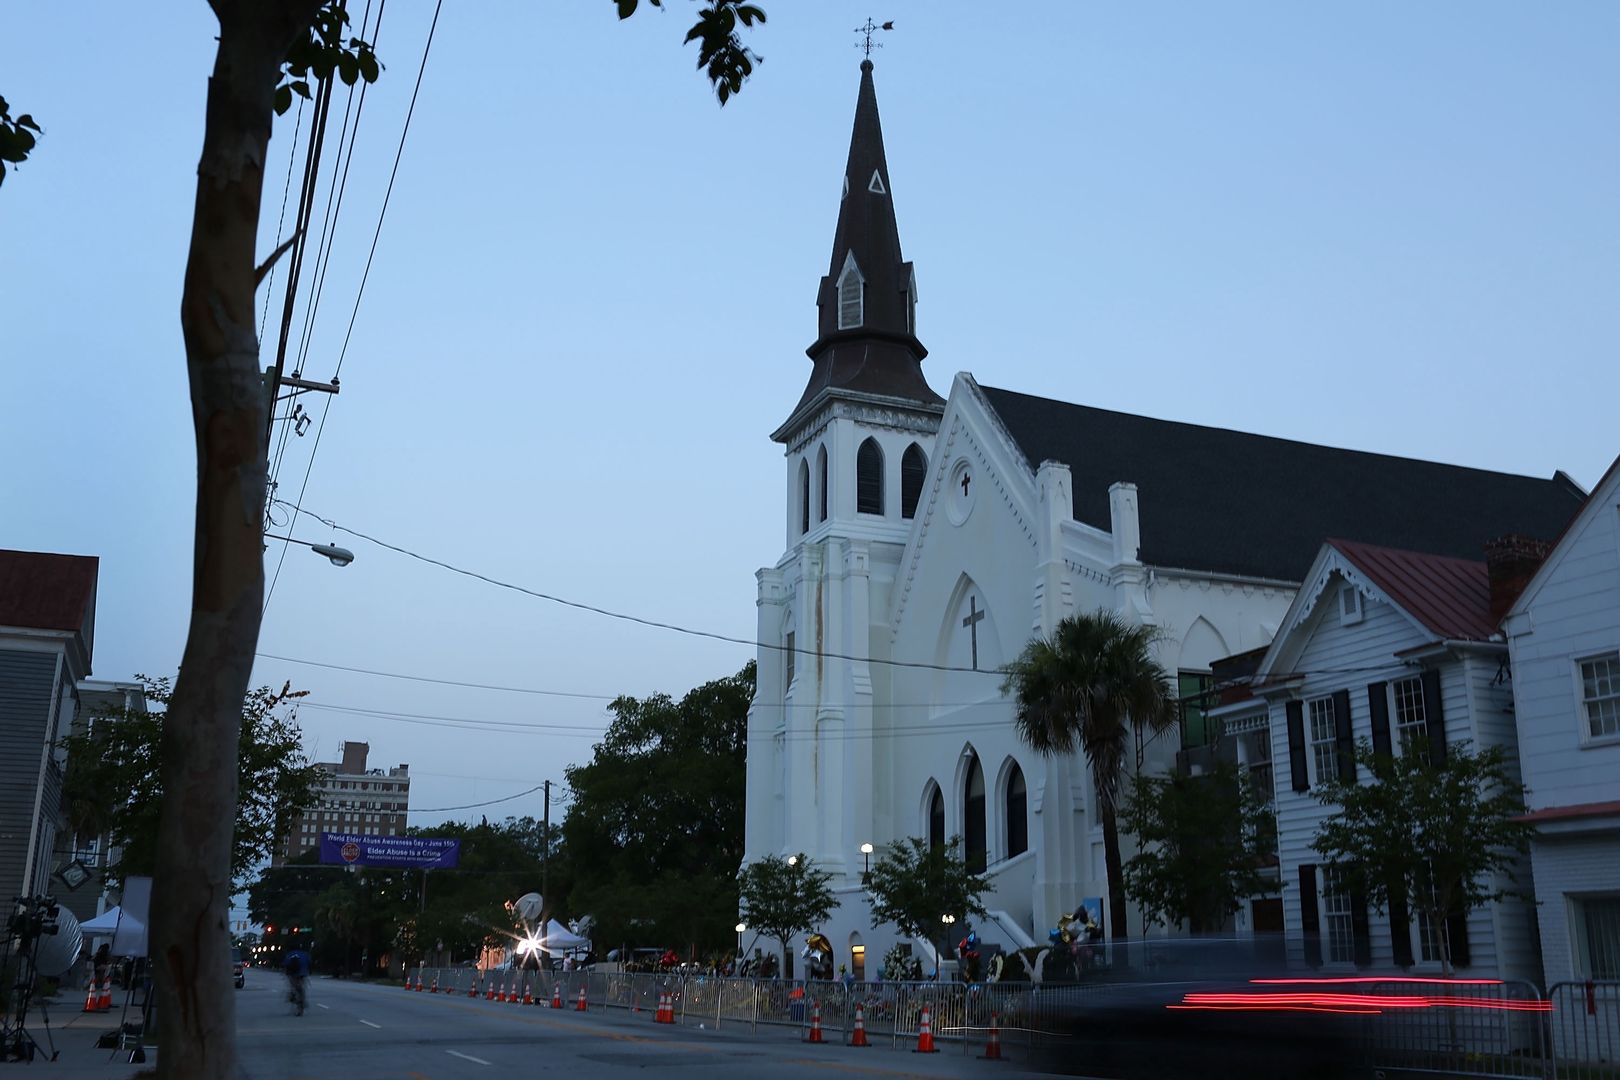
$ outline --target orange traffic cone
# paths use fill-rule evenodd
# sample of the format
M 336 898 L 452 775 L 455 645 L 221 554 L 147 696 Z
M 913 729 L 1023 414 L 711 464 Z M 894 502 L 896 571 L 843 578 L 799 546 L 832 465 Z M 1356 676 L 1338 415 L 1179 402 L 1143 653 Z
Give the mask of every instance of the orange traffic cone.
M 588 1011 L 586 989 L 584 985 L 580 985 L 579 991 L 575 1008 L 575 1011 L 582 1012 Z
M 868 1047 L 872 1044 L 867 1039 L 864 1022 L 864 1005 L 858 1002 L 855 1006 L 854 1023 L 850 1046 L 855 1047 Z
M 113 1006 L 112 979 L 110 972 L 101 980 L 100 991 L 97 1003 L 97 1011 L 110 1011 Z
M 525 979 L 523 992 L 521 1002 L 522 1005 L 534 1005 L 535 1001 L 532 995 L 530 985 L 527 979 Z
M 554 984 L 553 994 L 551 1001 L 551 1008 L 559 1010 L 563 1008 L 560 986 L 560 982 Z
M 418 972 L 414 988 L 414 992 L 422 992 L 424 988 L 422 976 L 423 969 L 419 966 Z
M 999 1028 L 999 1014 L 993 1011 L 989 1032 L 987 1045 L 981 1059 L 1000 1061 L 1008 1060 L 1002 1056 Z
M 502 1000 L 506 1003 L 517 1003 L 519 1000 L 517 989 L 517 977 L 514 975 L 509 977 L 504 995 Z
M 483 975 L 482 972 L 478 972 L 471 979 L 467 995 L 474 998 L 478 996 L 480 983 L 482 982 Z
M 811 1025 L 807 1036 L 804 1041 L 808 1043 L 824 1043 L 821 1025 L 821 1011 L 818 999 L 812 1003 Z
M 928 1006 L 924 1003 L 921 1013 L 917 1047 L 914 1048 L 914 1052 L 925 1053 L 932 1053 L 937 1052 L 931 1029 L 930 1014 Z
M 429 992 L 436 994 L 439 992 L 438 977 L 436 973 L 432 979 Z
M 498 995 L 498 973 L 490 973 L 487 978 L 487 988 L 484 996 L 486 1000 L 495 1000 Z
M 675 1024 L 672 997 L 670 992 L 666 990 L 661 992 L 658 1009 L 655 1018 L 655 1023 L 666 1024 Z
M 92 974 L 91 982 L 87 990 L 87 994 L 84 1006 L 82 1011 L 86 1013 L 92 1013 L 98 1011 L 99 994 L 97 981 Z

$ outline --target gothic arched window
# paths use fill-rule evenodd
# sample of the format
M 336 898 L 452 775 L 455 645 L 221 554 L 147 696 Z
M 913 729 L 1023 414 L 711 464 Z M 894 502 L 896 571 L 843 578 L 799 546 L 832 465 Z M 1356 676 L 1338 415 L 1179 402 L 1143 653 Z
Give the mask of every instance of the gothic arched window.
M 987 863 L 987 840 L 985 787 L 983 770 L 976 753 L 970 758 L 964 791 L 964 836 L 965 856 L 968 868 L 971 872 L 980 873 L 985 870 Z
M 928 841 L 931 849 L 943 848 L 945 841 L 945 807 L 942 793 L 938 786 L 931 783 L 933 790 L 929 801 L 928 820 Z
M 857 512 L 879 515 L 884 514 L 883 453 L 876 439 L 869 437 L 861 443 L 857 453 Z
M 912 443 L 903 454 L 901 465 L 901 513 L 903 518 L 910 519 L 914 517 L 922 493 L 927 471 L 927 457 L 918 444 Z
M 1027 796 L 1026 783 L 1021 769 L 1015 762 L 1011 765 L 1005 788 L 1006 856 L 1010 858 L 1026 851 L 1028 847 Z
M 801 535 L 808 532 L 810 527 L 810 478 L 808 461 L 801 459 L 798 473 L 799 531 Z
M 829 474 L 828 457 L 825 445 L 818 448 L 817 467 L 819 491 L 819 508 L 818 522 L 823 522 L 828 518 L 829 495 Z

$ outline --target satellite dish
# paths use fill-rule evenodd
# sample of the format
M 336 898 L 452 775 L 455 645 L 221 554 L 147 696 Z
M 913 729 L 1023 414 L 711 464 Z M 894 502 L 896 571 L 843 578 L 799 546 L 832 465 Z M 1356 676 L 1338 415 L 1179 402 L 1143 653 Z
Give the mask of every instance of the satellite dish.
M 83 934 L 79 922 L 72 912 L 64 906 L 59 908 L 56 918 L 57 932 L 53 934 L 43 934 L 39 937 L 35 965 L 37 973 L 51 977 L 66 974 L 78 957 L 83 943 Z
M 541 894 L 532 891 L 520 897 L 515 904 L 515 908 L 518 915 L 525 923 L 532 924 L 539 921 L 543 908 L 543 900 Z

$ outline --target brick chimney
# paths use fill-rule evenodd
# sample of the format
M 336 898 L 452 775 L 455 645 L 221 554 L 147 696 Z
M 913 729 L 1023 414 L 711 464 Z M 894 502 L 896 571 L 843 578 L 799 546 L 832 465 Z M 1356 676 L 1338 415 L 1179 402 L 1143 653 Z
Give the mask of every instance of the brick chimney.
M 1490 616 L 1493 624 L 1499 623 L 1518 598 L 1551 549 L 1551 543 L 1515 534 L 1510 534 L 1485 543 L 1485 552 L 1490 594 Z

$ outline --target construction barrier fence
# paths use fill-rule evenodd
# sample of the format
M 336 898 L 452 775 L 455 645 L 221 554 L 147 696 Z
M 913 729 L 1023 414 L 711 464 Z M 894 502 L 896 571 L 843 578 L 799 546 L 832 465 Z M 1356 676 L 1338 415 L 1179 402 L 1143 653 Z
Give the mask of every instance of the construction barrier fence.
M 807 1038 L 814 1007 L 819 1003 L 824 1041 L 849 1043 L 857 1004 L 862 1006 L 867 1039 L 899 1046 L 916 1040 L 926 1006 L 934 1040 L 954 1044 L 964 1054 L 981 1052 L 994 1022 L 1003 1048 L 1031 1047 L 1062 1037 L 1067 1025 L 1115 988 L 1107 982 L 1065 984 L 924 982 L 858 982 L 733 978 L 694 973 L 629 973 L 413 968 L 405 974 L 408 988 L 437 986 L 446 996 L 475 996 L 545 1007 L 560 999 L 563 1009 L 575 1009 L 583 987 L 588 1010 L 618 1009 L 655 1016 L 661 994 L 670 993 L 676 1024 L 794 1028 Z M 1358 1021 L 1369 1065 L 1389 1073 L 1556 1080 L 1620 1080 L 1620 980 L 1557 983 L 1544 995 L 1527 982 L 1391 980 L 1356 985 L 1355 992 L 1372 1000 L 1425 998 L 1425 1008 L 1382 1008 Z

